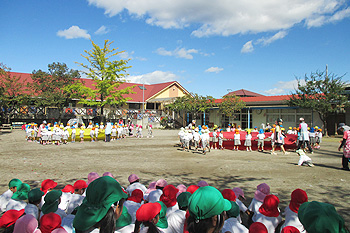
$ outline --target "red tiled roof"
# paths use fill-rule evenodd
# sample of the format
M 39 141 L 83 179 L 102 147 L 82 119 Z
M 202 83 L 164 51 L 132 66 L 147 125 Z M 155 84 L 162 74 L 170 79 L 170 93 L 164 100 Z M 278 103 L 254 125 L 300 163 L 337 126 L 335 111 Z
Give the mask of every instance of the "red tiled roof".
M 224 96 L 232 95 L 235 94 L 233 95 L 240 96 L 248 96 L 252 97 L 263 96 L 265 96 L 260 94 L 253 92 L 243 89 L 239 89 L 241 90 L 237 90 L 229 93 Z
M 241 100 L 247 103 L 262 102 L 279 102 L 287 100 L 292 96 L 290 95 L 278 95 L 276 96 L 267 96 L 249 97 L 240 97 Z M 217 99 L 216 98 L 215 103 L 220 103 L 224 100 L 222 99 Z
M 144 94 L 142 88 L 143 84 L 133 83 L 122 83 L 119 87 L 120 89 L 124 89 L 124 88 L 136 85 L 132 90 L 136 93 L 125 95 L 124 96 L 125 98 L 129 97 L 133 100 L 129 100 L 128 102 L 141 102 L 144 100 L 145 102 L 151 97 L 155 95 L 163 90 L 168 87 L 176 83 L 179 86 L 185 90 L 177 81 L 170 81 L 172 82 L 168 82 L 156 84 L 144 84 L 144 89 L 145 87 Z M 19 77 L 20 75 L 21 79 L 22 80 L 31 83 L 32 83 L 31 73 L 25 73 L 9 72 L 14 76 Z M 94 83 L 92 79 L 80 78 L 81 81 L 84 81 L 86 86 L 93 89 L 95 88 L 93 85 Z

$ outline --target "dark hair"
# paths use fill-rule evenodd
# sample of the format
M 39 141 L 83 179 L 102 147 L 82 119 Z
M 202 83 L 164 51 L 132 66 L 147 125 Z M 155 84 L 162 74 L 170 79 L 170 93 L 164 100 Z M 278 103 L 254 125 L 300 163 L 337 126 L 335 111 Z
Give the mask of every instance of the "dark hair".
M 96 228 L 100 228 L 99 232 L 102 233 L 114 233 L 115 231 L 116 221 L 113 207 L 110 207 L 105 216 L 97 223 L 94 226 L 87 230 L 83 231 L 76 229 L 75 230 L 76 233 L 89 233 Z
M 156 189 L 158 189 L 163 190 L 164 188 L 165 187 L 157 186 L 156 185 Z
M 134 233 L 138 233 L 140 230 L 141 224 L 142 224 L 147 227 L 148 227 L 148 229 L 147 233 L 160 233 L 160 231 L 155 224 L 151 221 L 143 222 L 141 222 L 137 220 L 135 222 Z M 157 217 L 159 214 L 156 216 Z
M 201 220 L 197 220 L 191 215 L 190 215 L 187 220 L 187 230 L 191 233 L 205 233 L 209 230 L 208 229 L 212 227 L 212 218 L 209 218 Z M 215 233 L 219 233 L 221 229 L 223 226 L 225 220 L 224 218 L 225 214 L 224 212 L 219 215 L 217 215 L 217 223 L 214 230 Z

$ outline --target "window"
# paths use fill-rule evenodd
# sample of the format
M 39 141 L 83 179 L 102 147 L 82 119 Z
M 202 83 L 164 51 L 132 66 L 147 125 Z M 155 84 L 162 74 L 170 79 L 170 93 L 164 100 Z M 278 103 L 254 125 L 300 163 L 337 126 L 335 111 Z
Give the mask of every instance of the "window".
M 142 90 L 148 90 L 143 86 L 137 86 Z
M 140 103 L 129 103 L 129 109 L 140 109 Z

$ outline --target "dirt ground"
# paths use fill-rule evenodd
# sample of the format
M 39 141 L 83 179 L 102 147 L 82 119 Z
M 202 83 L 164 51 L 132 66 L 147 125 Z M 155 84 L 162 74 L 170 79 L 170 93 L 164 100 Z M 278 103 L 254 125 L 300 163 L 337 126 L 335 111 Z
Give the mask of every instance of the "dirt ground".
M 295 188 L 300 188 L 306 191 L 310 201 L 318 201 L 332 203 L 343 217 L 348 227 L 350 220 L 350 172 L 341 170 L 341 152 L 336 151 L 339 145 L 340 138 L 324 138 L 320 149 L 310 156 L 316 167 L 297 167 L 298 157 L 295 151 L 286 156 L 279 152 L 276 156 L 268 153 L 224 150 L 213 150 L 205 155 L 189 152 L 183 152 L 176 146 L 178 142 L 176 130 L 154 130 L 154 138 L 129 138 L 108 143 L 101 141 L 96 142 L 70 143 L 66 145 L 42 145 L 24 140 L 24 132 L 17 129 L 9 133 L 3 132 L 0 136 L 0 156 L 1 160 L 0 181 L 0 193 L 5 192 L 8 182 L 13 178 L 18 178 L 34 187 L 39 187 L 43 180 L 49 178 L 54 180 L 59 184 L 58 188 L 62 188 L 67 184 L 72 184 L 78 179 L 87 179 L 88 172 L 96 172 L 101 175 L 105 172 L 112 172 L 123 186 L 127 186 L 127 177 L 133 173 L 138 174 L 142 181 L 147 187 L 150 182 L 163 178 L 176 186 L 180 184 L 190 185 L 205 179 L 209 184 L 220 189 L 238 187 L 243 189 L 247 198 L 245 203 L 248 207 L 257 185 L 264 182 L 270 185 L 272 193 L 278 196 L 280 200 L 280 209 L 283 210 L 289 203 L 291 193 Z

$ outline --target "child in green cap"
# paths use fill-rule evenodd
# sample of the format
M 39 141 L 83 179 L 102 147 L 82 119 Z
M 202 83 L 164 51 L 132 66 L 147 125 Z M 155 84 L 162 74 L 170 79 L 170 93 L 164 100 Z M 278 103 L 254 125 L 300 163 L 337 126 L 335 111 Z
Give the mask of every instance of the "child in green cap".
M 200 188 L 192 194 L 189 200 L 189 206 L 188 208 L 190 215 L 187 221 L 187 230 L 191 233 L 214 233 L 220 232 L 224 224 L 225 219 L 225 215 L 224 211 L 230 210 L 232 206 L 228 200 L 224 199 L 220 191 L 215 188 L 211 186 L 205 186 Z
M 35 219 L 39 220 L 39 209 L 38 207 L 44 194 L 44 192 L 39 189 L 41 188 L 37 188 L 30 190 L 30 192 L 28 194 L 28 204 L 25 208 L 25 211 L 26 215 L 31 215 L 35 217 Z
M 30 190 L 30 186 L 29 185 L 25 183 L 21 183 L 17 188 L 17 190 L 12 196 L 6 207 L 6 211 L 13 209 L 16 210 L 20 210 L 25 208 L 27 204 L 28 203 L 24 201 L 28 199 L 28 194 Z
M 21 180 L 17 179 L 13 179 L 9 182 L 8 187 L 9 185 L 9 189 L 0 196 L 0 210 L 1 212 L 5 212 L 6 211 L 6 207 L 12 196 L 17 190 L 17 186 L 19 186 L 22 182 Z

